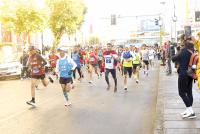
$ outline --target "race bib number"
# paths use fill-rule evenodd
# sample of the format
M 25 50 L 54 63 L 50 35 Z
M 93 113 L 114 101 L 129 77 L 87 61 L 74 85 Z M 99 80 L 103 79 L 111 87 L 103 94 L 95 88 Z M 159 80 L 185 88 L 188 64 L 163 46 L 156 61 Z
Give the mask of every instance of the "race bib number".
M 33 73 L 34 74 L 39 74 L 40 71 L 39 68 L 35 67 L 35 69 L 34 67 L 32 71 Z
M 94 62 L 95 60 L 94 56 L 93 58 L 92 56 L 90 59 L 90 62 Z
M 60 71 L 66 71 L 66 66 L 61 66 L 60 69 Z
M 106 63 L 111 63 L 112 62 L 112 58 L 108 57 L 106 59 Z

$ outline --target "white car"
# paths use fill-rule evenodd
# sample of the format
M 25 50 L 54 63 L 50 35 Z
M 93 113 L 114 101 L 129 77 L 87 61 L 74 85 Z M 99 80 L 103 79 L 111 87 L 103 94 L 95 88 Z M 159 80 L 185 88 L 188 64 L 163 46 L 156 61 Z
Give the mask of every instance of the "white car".
M 21 66 L 19 62 L 13 62 L 9 63 L 6 63 L 0 64 L 0 78 L 2 78 L 14 76 L 20 77 L 21 71 Z
M 3 46 L 1 47 L 0 48 L 0 78 L 4 78 L 12 76 L 16 76 L 19 77 L 21 73 L 21 65 L 19 61 L 19 57 L 17 51 L 14 46 Z

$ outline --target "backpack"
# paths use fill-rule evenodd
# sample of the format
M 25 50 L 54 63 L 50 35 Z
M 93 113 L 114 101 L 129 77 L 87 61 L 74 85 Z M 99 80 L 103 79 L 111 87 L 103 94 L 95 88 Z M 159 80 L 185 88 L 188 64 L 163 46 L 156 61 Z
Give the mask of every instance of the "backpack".
M 188 49 L 188 50 L 191 54 L 190 59 L 188 66 L 187 75 L 195 80 L 197 79 L 196 71 L 197 69 L 197 65 L 199 57 L 198 58 L 198 53 L 192 51 Z

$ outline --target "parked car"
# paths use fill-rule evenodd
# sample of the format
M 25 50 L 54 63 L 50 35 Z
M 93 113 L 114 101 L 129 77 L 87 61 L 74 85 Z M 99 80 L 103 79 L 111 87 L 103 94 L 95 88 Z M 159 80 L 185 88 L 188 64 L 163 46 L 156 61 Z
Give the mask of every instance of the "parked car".
M 15 48 L 16 47 L 10 46 L 1 46 L 0 49 L 0 78 L 4 78 L 11 77 L 15 76 L 20 77 L 21 71 L 21 65 L 19 61 L 19 57 L 17 52 Z

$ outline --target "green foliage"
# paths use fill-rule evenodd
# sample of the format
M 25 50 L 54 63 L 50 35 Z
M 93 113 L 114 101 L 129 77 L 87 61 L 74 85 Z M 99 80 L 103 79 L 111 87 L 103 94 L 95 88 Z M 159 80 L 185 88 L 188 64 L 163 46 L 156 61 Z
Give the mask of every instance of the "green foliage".
M 86 8 L 82 0 L 46 0 L 46 2 L 50 10 L 49 22 L 49 26 L 51 29 L 53 33 L 55 38 L 54 41 L 54 47 L 56 47 L 59 43 L 62 36 L 66 33 L 69 35 L 70 35 L 76 32 L 77 29 L 79 29 L 84 19 L 84 15 L 86 12 Z
M 94 36 L 93 36 L 89 38 L 89 45 L 95 45 L 100 43 L 100 41 L 98 37 Z
M 11 31 L 13 31 L 17 33 L 23 33 L 25 32 L 29 34 L 33 32 L 37 32 L 42 31 L 45 27 L 46 22 L 45 22 L 47 18 L 45 12 L 42 10 L 34 6 L 33 1 L 29 0 L 14 0 L 16 1 L 10 0 L 6 0 L 2 1 L 2 4 L 0 8 L 1 12 L 0 16 L 0 20 L 3 24 L 5 28 Z

